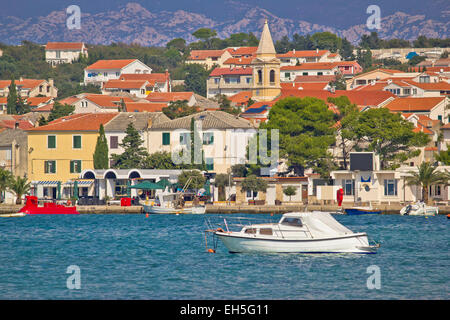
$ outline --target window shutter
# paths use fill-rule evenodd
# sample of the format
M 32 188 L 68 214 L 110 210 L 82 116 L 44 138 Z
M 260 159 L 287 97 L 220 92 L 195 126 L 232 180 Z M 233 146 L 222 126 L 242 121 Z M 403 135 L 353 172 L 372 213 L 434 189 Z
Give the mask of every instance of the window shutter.
M 49 149 L 53 149 L 56 148 L 56 136 L 48 136 L 48 147 Z
M 73 148 L 76 149 L 81 149 L 81 136 L 73 136 Z
M 74 161 L 72 161 L 74 160 L 70 161 L 70 173 L 74 173 Z
M 166 132 L 164 132 L 162 137 L 163 139 L 163 145 L 170 145 L 170 133 Z M 181 137 L 180 138 L 181 140 Z

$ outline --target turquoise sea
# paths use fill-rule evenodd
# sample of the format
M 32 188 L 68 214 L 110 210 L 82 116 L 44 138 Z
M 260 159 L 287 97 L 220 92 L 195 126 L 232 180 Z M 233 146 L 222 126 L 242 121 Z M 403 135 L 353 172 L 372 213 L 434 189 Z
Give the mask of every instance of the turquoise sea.
M 50 216 L 0 218 L 0 299 L 231 299 L 449 299 L 450 262 L 449 251 L 449 232 L 450 220 L 443 216 L 425 218 L 394 215 L 334 216 L 353 231 L 367 232 L 370 238 L 382 244 L 378 253 L 373 255 L 338 254 L 230 254 L 220 242 L 216 254 L 206 253 L 203 232 L 206 226 L 202 215 L 152 215 L 147 218 L 143 215 L 98 215 Z M 73 273 L 67 273 L 67 267 L 77 265 L 80 271 L 80 289 L 67 289 L 67 280 Z M 367 273 L 367 267 L 379 266 L 381 289 L 368 289 L 367 280 L 373 273 Z M 254 218 L 254 215 L 238 215 Z M 269 219 L 270 214 L 261 217 Z M 272 217 L 277 220 L 279 215 Z

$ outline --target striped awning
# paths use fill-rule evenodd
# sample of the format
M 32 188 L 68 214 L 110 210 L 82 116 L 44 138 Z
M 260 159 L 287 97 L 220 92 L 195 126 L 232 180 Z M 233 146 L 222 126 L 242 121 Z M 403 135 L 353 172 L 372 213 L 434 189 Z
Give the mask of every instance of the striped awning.
M 31 183 L 35 185 L 54 186 L 57 186 L 59 181 L 35 181 Z
M 95 180 L 93 179 L 81 179 L 79 180 L 70 180 L 65 183 L 65 185 L 68 185 L 73 186 L 75 181 L 77 181 L 78 186 L 89 186 L 94 183 Z

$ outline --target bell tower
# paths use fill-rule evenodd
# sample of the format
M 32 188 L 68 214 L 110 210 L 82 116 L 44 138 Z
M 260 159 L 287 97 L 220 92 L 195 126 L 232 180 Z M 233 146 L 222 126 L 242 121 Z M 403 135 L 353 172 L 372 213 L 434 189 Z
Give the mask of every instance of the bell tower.
M 276 53 L 275 49 L 269 28 L 267 19 L 266 19 L 256 53 L 256 58 L 251 62 L 251 66 L 253 69 L 252 99 L 256 101 L 270 101 L 276 98 L 281 93 L 280 78 L 280 60 L 276 58 Z

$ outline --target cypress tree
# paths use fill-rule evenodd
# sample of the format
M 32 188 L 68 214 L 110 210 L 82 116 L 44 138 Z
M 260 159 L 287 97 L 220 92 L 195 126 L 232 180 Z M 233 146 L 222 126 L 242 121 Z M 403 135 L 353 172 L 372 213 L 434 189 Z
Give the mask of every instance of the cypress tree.
M 9 88 L 9 93 L 7 99 L 7 113 L 10 114 L 16 114 L 17 112 L 16 108 L 17 100 L 17 92 L 15 82 L 13 77 Z
M 101 123 L 99 131 L 99 135 L 97 139 L 96 147 L 93 156 L 94 168 L 97 169 L 107 169 L 109 168 L 108 157 L 108 147 L 104 129 L 103 125 Z

